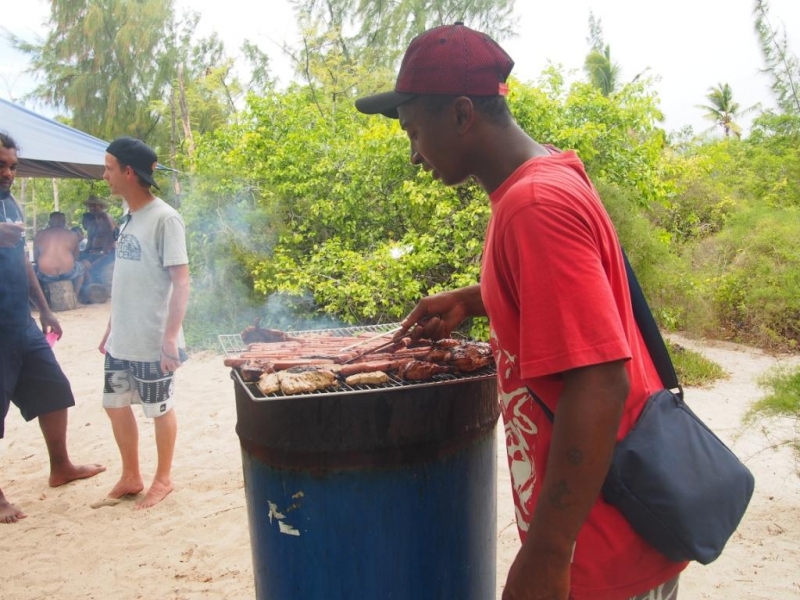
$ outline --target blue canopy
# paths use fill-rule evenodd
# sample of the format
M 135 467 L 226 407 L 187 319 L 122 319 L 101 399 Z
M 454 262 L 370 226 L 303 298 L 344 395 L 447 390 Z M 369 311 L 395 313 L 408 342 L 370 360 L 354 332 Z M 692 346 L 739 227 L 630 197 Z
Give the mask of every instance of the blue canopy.
M 0 98 L 0 129 L 9 134 L 19 146 L 19 163 L 17 177 L 42 177 L 102 179 L 104 168 L 105 150 L 109 143 L 83 132 L 38 114 L 28 109 L 4 100 Z

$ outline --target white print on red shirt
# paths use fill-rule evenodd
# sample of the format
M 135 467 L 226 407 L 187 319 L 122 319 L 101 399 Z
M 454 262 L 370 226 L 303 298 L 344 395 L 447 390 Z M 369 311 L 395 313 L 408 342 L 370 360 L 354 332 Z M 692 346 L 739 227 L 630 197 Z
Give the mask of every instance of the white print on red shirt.
M 528 531 L 531 515 L 528 509 L 537 477 L 535 464 L 532 458 L 533 452 L 525 438 L 538 435 L 538 428 L 521 409 L 533 401 L 526 387 L 519 387 L 510 392 L 505 392 L 505 385 L 514 371 L 516 357 L 502 350 L 495 350 L 495 357 L 499 380 L 498 395 L 503 415 L 510 474 L 515 498 L 515 509 L 518 528 L 523 531 Z M 496 349 L 500 348 L 493 330 L 490 335 Z

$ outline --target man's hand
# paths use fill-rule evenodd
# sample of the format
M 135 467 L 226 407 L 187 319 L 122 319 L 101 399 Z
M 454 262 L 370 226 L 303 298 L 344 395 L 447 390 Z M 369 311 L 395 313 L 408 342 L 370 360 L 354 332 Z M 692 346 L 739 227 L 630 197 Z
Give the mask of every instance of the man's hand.
M 422 299 L 401 323 L 401 328 L 393 337 L 397 340 L 409 334 L 414 340 L 422 338 L 435 340 L 448 337 L 454 329 L 468 317 L 486 315 L 480 296 L 480 289 L 477 285 L 450 291 L 442 292 Z
M 40 311 L 40 321 L 43 333 L 53 332 L 58 336 L 58 340 L 62 337 L 63 333 L 61 326 L 54 314 L 49 308 Z
M 176 342 L 164 340 L 161 350 L 161 358 L 160 365 L 163 372 L 171 371 L 174 372 L 182 365 L 182 361 L 180 359 L 178 347 Z
M 536 547 L 533 543 L 522 547 L 510 568 L 505 587 L 503 591 L 502 600 L 565 600 L 569 599 L 571 553 L 558 553 L 548 552 Z
M 25 231 L 25 225 L 22 223 L 0 223 L 0 247 L 7 248 L 14 248 L 20 241 Z
M 110 321 L 98 347 L 99 352 L 104 355 L 106 354 L 105 346 L 110 335 L 111 330 L 111 326 Z

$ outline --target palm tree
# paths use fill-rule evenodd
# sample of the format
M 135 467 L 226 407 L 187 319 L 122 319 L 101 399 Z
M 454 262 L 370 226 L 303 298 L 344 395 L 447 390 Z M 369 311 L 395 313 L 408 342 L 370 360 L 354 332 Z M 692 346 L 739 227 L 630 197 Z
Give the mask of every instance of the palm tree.
M 604 42 L 603 37 L 601 20 L 596 18 L 590 10 L 589 21 L 590 36 L 587 40 L 591 49 L 585 60 L 584 70 L 593 86 L 599 89 L 603 95 L 607 97 L 617 89 L 621 70 L 618 64 L 611 62 L 610 46 Z
M 612 63 L 610 55 L 610 45 L 605 45 L 602 51 L 594 49 L 587 55 L 584 66 L 584 69 L 590 81 L 595 87 L 599 88 L 602 94 L 607 97 L 617 89 L 621 69 L 618 64 Z
M 729 84 L 725 83 L 710 88 L 706 97 L 709 101 L 709 105 L 698 105 L 697 107 L 706 110 L 704 117 L 712 121 L 723 129 L 726 137 L 729 137 L 731 132 L 739 139 L 742 133 L 742 128 L 736 121 L 742 116 L 757 109 L 760 106 L 757 104 L 740 111 L 740 105 L 733 100 L 732 90 Z

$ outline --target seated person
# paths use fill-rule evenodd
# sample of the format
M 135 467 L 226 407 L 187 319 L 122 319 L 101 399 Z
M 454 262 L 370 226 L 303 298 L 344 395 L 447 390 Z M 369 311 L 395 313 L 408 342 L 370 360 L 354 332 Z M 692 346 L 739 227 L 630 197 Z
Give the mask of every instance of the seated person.
M 82 224 L 87 233 L 87 241 L 86 248 L 81 258 L 85 261 L 92 263 L 106 256 L 113 256 L 115 247 L 114 232 L 116 225 L 113 218 L 105 211 L 108 205 L 107 201 L 96 196 L 90 196 L 85 203 L 89 211 L 83 215 Z
M 83 228 L 80 226 L 75 226 L 70 229 L 77 235 L 79 239 L 79 252 L 82 253 L 85 251 L 88 242 L 85 236 Z
M 114 219 L 107 213 L 108 202 L 96 196 L 90 196 L 85 203 L 89 211 L 83 215 L 82 224 L 87 233 L 85 250 L 81 254 L 86 275 L 82 292 L 80 298 L 82 302 L 105 302 L 110 292 L 112 274 L 115 257 L 115 242 L 114 233 L 116 226 Z
M 82 263 L 78 260 L 79 252 L 78 248 L 80 240 L 74 232 L 66 228 L 66 218 L 63 212 L 54 212 L 50 214 L 48 228 L 39 231 L 34 238 L 34 256 L 35 264 L 34 269 L 37 277 L 43 285 L 48 283 L 65 280 L 71 280 L 75 289 L 76 295 L 80 291 L 84 278 L 84 268 Z

